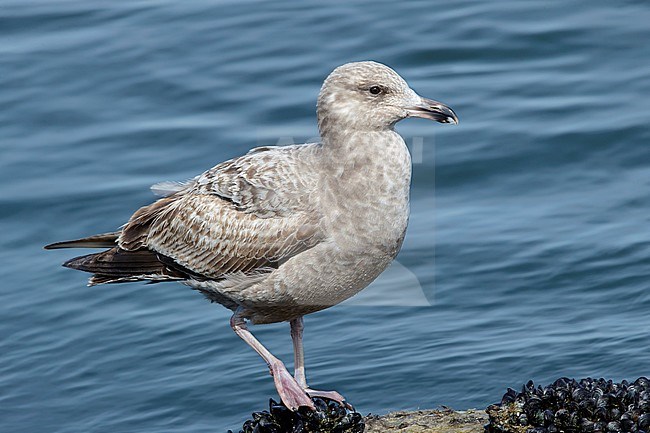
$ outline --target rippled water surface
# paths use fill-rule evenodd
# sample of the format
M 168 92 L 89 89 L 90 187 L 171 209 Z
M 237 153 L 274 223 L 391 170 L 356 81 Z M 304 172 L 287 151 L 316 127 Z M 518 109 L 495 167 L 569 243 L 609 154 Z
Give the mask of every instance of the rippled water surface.
M 257 145 L 307 141 L 316 137 L 315 101 L 322 79 L 336 66 L 351 60 L 374 59 L 395 67 L 419 93 L 449 103 L 462 119 L 458 128 L 409 119 L 398 126 L 415 154 L 411 223 L 398 265 L 374 285 L 390 301 L 340 306 L 306 317 L 307 372 L 313 385 L 342 391 L 363 413 L 448 405 L 456 408 L 483 407 L 499 399 L 506 386 L 519 386 L 529 378 L 544 383 L 561 376 L 602 376 L 618 380 L 650 374 L 650 102 L 650 8 L 645 1 L 456 1 L 452 2 L 314 1 L 31 1 L 5 0 L 0 9 L 0 246 L 0 430 L 6 432 L 214 432 L 234 428 L 276 394 L 262 361 L 229 330 L 229 312 L 179 284 L 85 287 L 85 275 L 59 267 L 71 251 L 42 251 L 45 243 L 116 229 L 136 208 L 153 200 L 148 185 L 163 180 L 182 180 Z M 281 359 L 292 359 L 287 324 L 254 327 L 256 333 Z

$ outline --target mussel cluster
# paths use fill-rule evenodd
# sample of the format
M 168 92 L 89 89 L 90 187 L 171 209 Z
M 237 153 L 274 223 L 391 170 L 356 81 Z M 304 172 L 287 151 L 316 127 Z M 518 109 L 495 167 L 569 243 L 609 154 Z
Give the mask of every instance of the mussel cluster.
M 269 405 L 269 410 L 253 413 L 252 418 L 244 422 L 242 430 L 238 433 L 363 433 L 365 426 L 361 414 L 344 406 L 335 401 L 323 398 L 311 398 L 317 409 L 313 411 L 305 407 L 301 407 L 298 411 L 294 412 L 289 409 L 282 403 L 278 403 L 271 399 Z M 227 433 L 233 433 L 230 429 Z
M 592 433 L 619 432 L 650 433 L 650 380 L 644 376 L 633 382 L 623 381 L 617 384 L 611 380 L 586 378 L 578 381 L 562 377 L 546 387 L 537 386 L 531 381 L 524 385 L 519 393 L 509 388 L 499 404 L 488 406 L 489 423 L 485 427 L 486 433 L 546 433 L 565 432 L 569 433 L 586 432 Z

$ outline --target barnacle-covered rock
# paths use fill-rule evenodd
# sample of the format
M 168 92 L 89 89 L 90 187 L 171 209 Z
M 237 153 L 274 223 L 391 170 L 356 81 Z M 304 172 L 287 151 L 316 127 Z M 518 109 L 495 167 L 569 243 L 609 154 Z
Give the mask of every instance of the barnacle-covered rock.
M 482 433 L 484 425 L 488 418 L 485 412 L 472 409 L 461 411 L 455 411 L 446 407 L 441 409 L 431 410 L 403 411 L 395 412 L 385 415 L 367 415 L 366 420 L 366 433 Z
M 297 412 L 290 411 L 283 403 L 277 403 L 271 398 L 268 411 L 256 412 L 252 414 L 252 418 L 246 421 L 239 433 L 363 433 L 365 426 L 362 416 L 358 412 L 349 409 L 335 401 L 324 398 L 311 398 L 316 408 L 315 412 L 302 406 Z
M 546 387 L 537 386 L 531 381 L 525 384 L 520 392 L 510 389 L 505 393 L 500 403 L 489 406 L 486 410 L 489 416 L 489 422 L 485 427 L 486 433 L 612 433 L 617 432 L 650 433 L 650 380 L 642 377 L 633 382 L 623 381 L 617 384 L 611 380 L 586 378 L 579 381 L 562 377 Z

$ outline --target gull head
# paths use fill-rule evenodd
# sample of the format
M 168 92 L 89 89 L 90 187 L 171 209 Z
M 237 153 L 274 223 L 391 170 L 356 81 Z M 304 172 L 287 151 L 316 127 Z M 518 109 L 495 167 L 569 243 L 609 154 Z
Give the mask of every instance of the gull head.
M 394 70 L 383 64 L 371 61 L 364 61 L 345 64 L 336 68 L 326 79 L 321 89 L 318 99 L 318 122 L 322 135 L 331 127 L 359 130 L 383 130 L 392 129 L 397 122 L 408 117 L 420 117 L 443 123 L 458 124 L 458 118 L 452 109 L 437 101 L 419 96 Z

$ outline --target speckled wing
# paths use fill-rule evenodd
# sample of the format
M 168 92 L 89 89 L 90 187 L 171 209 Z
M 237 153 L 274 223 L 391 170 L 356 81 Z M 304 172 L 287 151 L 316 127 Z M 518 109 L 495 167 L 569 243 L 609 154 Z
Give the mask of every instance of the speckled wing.
M 241 157 L 220 164 L 185 184 L 180 184 L 178 190 L 148 206 L 139 209 L 124 227 L 118 242 L 120 248 L 131 251 L 146 248 L 161 254 L 202 277 L 218 280 L 226 274 L 275 268 L 289 258 L 316 245 L 322 238 L 319 226 L 320 214 L 311 201 L 317 180 L 304 174 L 313 172 L 306 169 L 320 146 L 310 145 L 258 148 Z
M 245 156 L 224 162 L 193 179 L 193 189 L 198 192 L 214 194 L 232 202 L 241 212 L 254 214 L 261 218 L 274 218 L 285 217 L 313 207 L 312 194 L 315 188 L 315 170 L 311 169 L 312 155 L 320 150 L 320 144 L 312 144 L 275 147 L 269 146 L 252 149 Z

